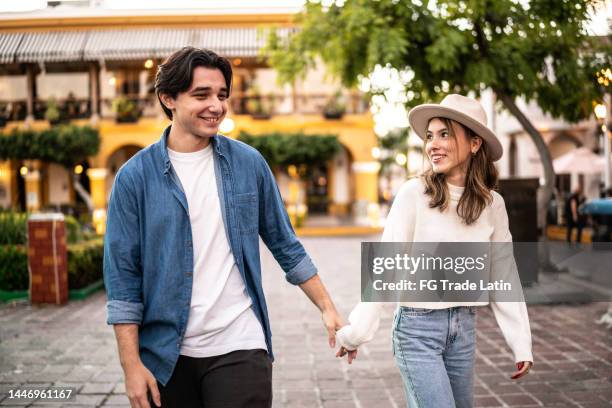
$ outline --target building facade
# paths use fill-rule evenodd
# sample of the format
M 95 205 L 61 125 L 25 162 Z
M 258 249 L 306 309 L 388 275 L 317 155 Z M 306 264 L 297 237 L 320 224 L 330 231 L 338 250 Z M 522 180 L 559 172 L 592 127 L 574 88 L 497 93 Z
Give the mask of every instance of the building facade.
M 26 161 L 0 162 L 0 207 L 37 210 L 78 204 L 80 200 L 71 180 L 75 171 L 98 211 L 105 208 L 116 171 L 138 150 L 156 141 L 169 122 L 164 116 L 153 90 L 154 77 L 158 65 L 171 53 L 187 45 L 210 49 L 230 59 L 235 72 L 229 113 L 222 132 L 234 138 L 242 131 L 254 134 L 278 132 L 337 135 L 343 149 L 334 158 L 318 168 L 313 180 L 300 180 L 304 205 L 311 201 L 325 204 L 311 207 L 317 213 L 347 215 L 376 203 L 378 198 L 377 163 L 370 154 L 377 142 L 367 102 L 360 92 L 341 88 L 340 84 L 328 78 L 322 65 L 309 72 L 306 77 L 289 85 L 278 85 L 276 72 L 267 65 L 261 52 L 268 30 L 275 30 L 282 38 L 294 32 L 293 17 L 297 10 L 288 9 L 167 11 L 144 11 L 106 10 L 91 7 L 59 8 L 29 13 L 0 15 L 0 112 L 7 119 L 3 132 L 8 133 L 14 128 L 43 129 L 49 127 L 48 108 L 53 105 L 73 124 L 97 126 L 102 142 L 98 154 L 73 169 L 65 169 L 57 164 Z M 341 100 L 347 111 L 340 118 L 325 119 L 322 108 L 331 100 Z M 291 201 L 292 179 L 280 171 L 277 176 L 283 197 Z

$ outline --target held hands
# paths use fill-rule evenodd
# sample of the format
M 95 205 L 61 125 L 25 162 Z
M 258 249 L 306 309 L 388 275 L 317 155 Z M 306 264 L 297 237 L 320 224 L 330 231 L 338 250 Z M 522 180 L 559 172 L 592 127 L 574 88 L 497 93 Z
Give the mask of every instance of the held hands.
M 511 379 L 515 380 L 520 378 L 526 375 L 529 371 L 533 364 L 531 361 L 523 361 L 525 362 L 520 362 L 516 364 L 517 368 L 518 371 L 512 374 Z
M 341 317 L 335 309 L 330 309 L 322 311 L 322 319 L 328 333 L 328 341 L 331 348 L 335 348 L 336 344 L 336 331 L 346 325 Z M 336 354 L 336 357 L 342 357 L 348 353 L 348 361 L 350 365 L 357 355 L 357 350 L 349 351 L 342 347 L 341 347 Z
M 338 351 L 337 350 L 336 357 L 342 358 L 343 356 L 348 354 L 348 362 L 350 365 L 355 358 L 356 360 L 358 350 L 357 349 L 353 350 L 348 350 L 344 347 L 342 345 Z

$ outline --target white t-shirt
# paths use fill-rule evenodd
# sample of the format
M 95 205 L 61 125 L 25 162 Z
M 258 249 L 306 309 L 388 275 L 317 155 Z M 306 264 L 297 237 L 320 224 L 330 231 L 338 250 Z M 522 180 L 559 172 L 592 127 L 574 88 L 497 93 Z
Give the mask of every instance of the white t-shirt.
M 421 178 L 414 178 L 403 184 L 396 196 L 388 216 L 381 242 L 512 242 L 504 200 L 497 192 L 491 191 L 493 200 L 484 210 L 476 222 L 467 226 L 455 211 L 465 188 L 448 184 L 450 199 L 449 207 L 441 213 L 438 208 L 429 208 L 430 197 L 425 194 L 425 186 Z M 491 301 L 490 306 L 507 343 L 512 350 L 516 361 L 533 361 L 531 333 L 527 309 L 524 302 L 499 302 Z M 363 343 L 371 340 L 375 335 L 379 325 L 381 309 L 381 303 L 371 302 L 361 302 L 354 308 L 349 317 L 350 323 L 337 332 L 336 337 L 340 344 L 351 351 Z M 403 302 L 399 305 L 419 308 L 440 309 L 462 306 L 484 306 L 489 302 L 463 302 L 459 303 L 441 302 L 422 303 L 414 302 Z
M 252 308 L 252 302 L 246 290 L 245 284 L 235 262 L 224 227 L 215 177 L 212 147 L 210 143 L 205 149 L 191 153 L 182 153 L 168 150 L 172 165 L 180 181 L 187 199 L 192 233 L 194 266 L 192 294 L 187 328 L 179 354 L 197 358 L 221 355 L 237 350 L 260 349 L 267 350 L 263 329 Z

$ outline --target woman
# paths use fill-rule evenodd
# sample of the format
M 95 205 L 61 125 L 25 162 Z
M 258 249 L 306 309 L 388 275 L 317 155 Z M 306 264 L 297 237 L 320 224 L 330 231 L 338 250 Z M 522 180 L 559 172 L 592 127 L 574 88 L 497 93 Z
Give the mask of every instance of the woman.
M 497 183 L 497 171 L 493 163 L 502 156 L 502 147 L 496 136 L 487 126 L 486 114 L 479 102 L 474 99 L 455 94 L 447 96 L 440 104 L 425 104 L 413 108 L 408 115 L 411 127 L 425 142 L 425 150 L 431 166 L 421 177 L 407 181 L 400 189 L 390 211 L 382 238 L 383 242 L 512 242 L 503 198 L 493 190 Z M 393 352 L 404 382 L 409 407 L 471 407 L 473 403 L 473 390 L 475 343 L 475 308 L 488 303 L 441 303 L 400 303 L 393 323 Z M 491 308 L 507 342 L 513 353 L 518 370 L 510 377 L 516 379 L 526 375 L 533 363 L 530 327 L 525 302 L 492 302 Z M 359 303 L 349 317 L 350 324 L 337 331 L 337 339 L 342 346 L 336 355 L 340 357 L 349 352 L 349 363 L 355 357 L 356 349 L 359 345 L 372 339 L 378 327 L 380 308 L 379 303 Z

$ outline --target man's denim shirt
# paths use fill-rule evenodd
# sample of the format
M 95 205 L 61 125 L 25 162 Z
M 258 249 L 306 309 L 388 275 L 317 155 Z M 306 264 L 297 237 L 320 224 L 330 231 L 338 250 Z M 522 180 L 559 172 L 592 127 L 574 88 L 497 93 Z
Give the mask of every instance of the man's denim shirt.
M 168 156 L 167 147 L 168 127 L 158 142 L 140 151 L 121 168 L 116 176 L 108 207 L 108 217 L 104 251 L 104 279 L 107 292 L 107 324 L 130 323 L 139 324 L 139 349 L 143 363 L 163 385 L 168 383 L 177 361 L 189 314 L 194 270 L 192 236 L 187 200 Z M 261 276 L 259 241 L 260 236 L 286 274 L 287 281 L 295 285 L 302 283 L 316 274 L 316 268 L 295 235 L 288 218 L 273 175 L 263 157 L 253 148 L 243 143 L 219 135 L 212 138 L 215 173 L 224 225 L 233 255 L 253 304 L 253 309 L 263 328 L 270 358 L 273 359 L 270 327 Z

